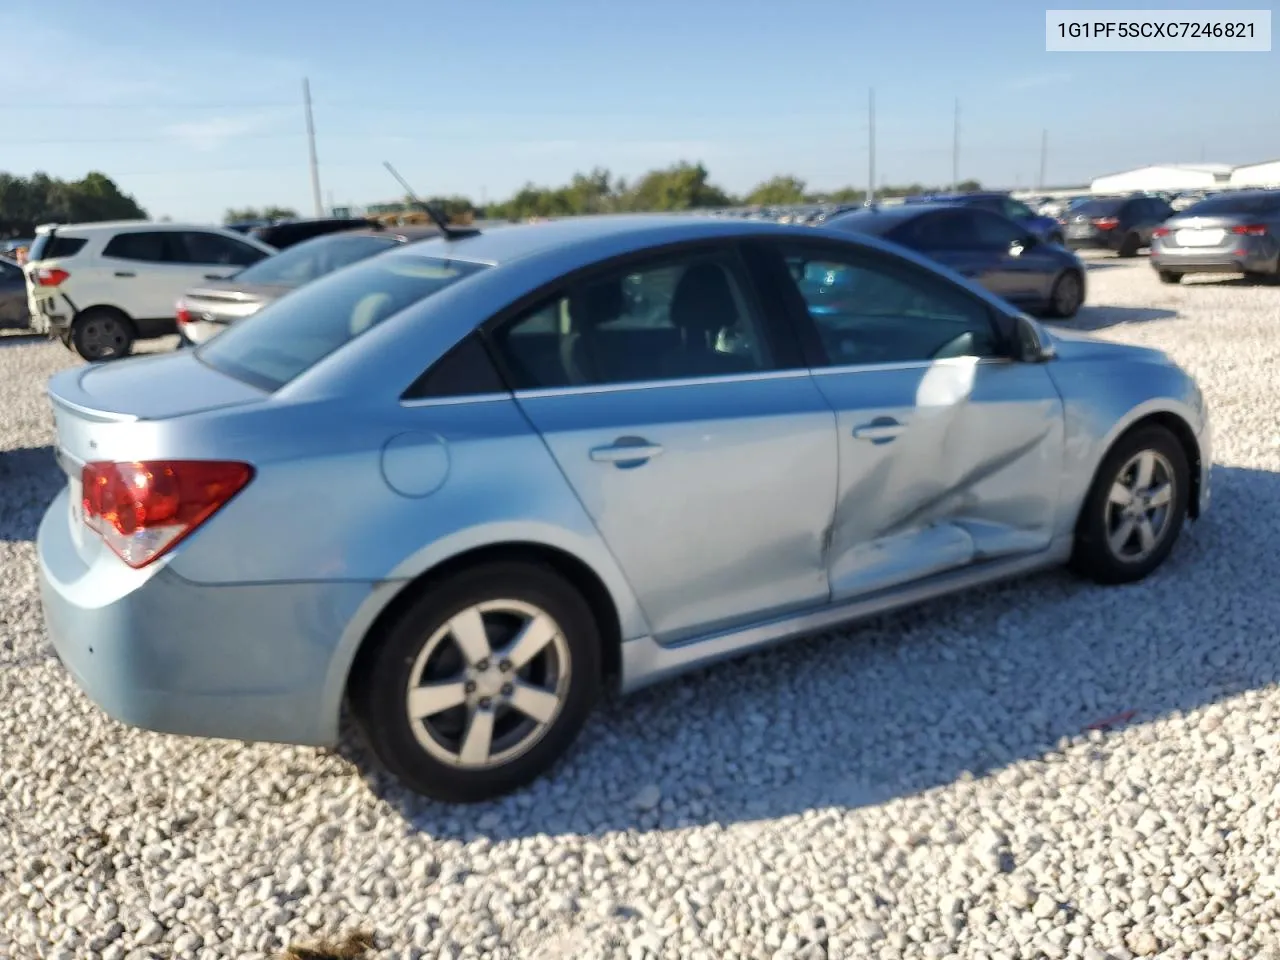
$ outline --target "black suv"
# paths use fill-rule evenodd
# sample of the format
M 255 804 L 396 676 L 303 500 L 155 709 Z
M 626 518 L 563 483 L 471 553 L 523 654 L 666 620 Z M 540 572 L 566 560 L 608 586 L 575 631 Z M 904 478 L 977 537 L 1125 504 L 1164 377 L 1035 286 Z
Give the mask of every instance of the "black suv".
M 247 232 L 251 236 L 280 250 L 309 239 L 331 233 L 352 230 L 380 230 L 384 228 L 380 222 L 362 218 L 317 218 L 285 221 L 251 227 Z

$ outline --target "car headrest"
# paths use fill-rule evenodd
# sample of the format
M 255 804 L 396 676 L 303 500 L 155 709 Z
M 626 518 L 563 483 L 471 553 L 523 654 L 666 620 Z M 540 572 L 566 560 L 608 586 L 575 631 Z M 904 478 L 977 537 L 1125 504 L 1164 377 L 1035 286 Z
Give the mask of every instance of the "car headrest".
M 624 314 L 625 300 L 621 279 L 612 279 L 593 282 L 579 288 L 571 295 L 569 303 L 569 311 L 574 331 L 579 332 L 593 330 L 603 324 L 617 319 Z
M 702 263 L 691 266 L 681 277 L 674 290 L 670 306 L 670 319 L 676 327 L 688 331 L 717 333 L 726 327 L 734 326 L 738 319 L 738 310 L 724 269 L 716 263 Z

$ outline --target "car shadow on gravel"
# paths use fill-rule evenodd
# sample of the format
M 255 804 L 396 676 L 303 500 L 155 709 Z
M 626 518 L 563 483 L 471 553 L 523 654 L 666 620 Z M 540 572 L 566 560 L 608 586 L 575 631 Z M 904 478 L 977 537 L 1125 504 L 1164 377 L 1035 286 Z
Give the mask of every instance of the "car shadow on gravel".
M 1214 505 L 1204 521 L 1188 529 L 1166 566 L 1142 584 L 1103 589 L 1057 571 L 944 599 L 852 628 L 797 641 L 602 704 L 569 757 L 548 776 L 505 799 L 469 806 L 445 806 L 413 796 L 380 773 L 365 772 L 367 786 L 402 816 L 407 828 L 443 838 L 500 840 L 543 835 L 641 832 L 760 821 L 868 806 L 991 774 L 1016 763 L 1031 780 L 1056 760 L 1065 739 L 1094 738 L 1097 757 L 1112 751 L 1108 729 L 1144 725 L 1280 681 L 1280 626 L 1272 599 L 1280 561 L 1271 541 L 1255 534 L 1255 517 L 1272 512 L 1280 499 L 1280 473 L 1219 467 L 1214 472 Z M 367 772 L 372 769 L 365 748 L 347 736 L 339 752 Z
M 0 450 L 0 491 L 5 499 L 5 508 L 0 514 L 0 541 L 29 541 L 34 539 L 43 513 L 65 480 L 56 462 L 52 445 L 39 447 Z
M 1131 325 L 1163 320 L 1176 319 L 1179 315 L 1175 310 L 1160 308 L 1142 308 L 1111 306 L 1082 306 L 1076 316 L 1069 320 L 1059 321 L 1050 321 L 1050 325 L 1081 332 L 1090 332 L 1120 326 Z

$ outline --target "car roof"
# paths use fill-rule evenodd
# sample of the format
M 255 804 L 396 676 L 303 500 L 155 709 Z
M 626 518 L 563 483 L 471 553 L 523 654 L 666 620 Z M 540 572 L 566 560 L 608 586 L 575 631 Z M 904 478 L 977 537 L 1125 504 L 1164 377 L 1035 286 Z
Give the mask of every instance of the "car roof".
M 511 225 L 454 239 L 440 238 L 413 245 L 417 254 L 496 265 L 507 263 L 544 253 L 611 241 L 610 246 L 639 249 L 682 241 L 774 233 L 794 235 L 810 233 L 812 227 L 693 214 L 620 214 L 573 217 L 530 224 Z
M 140 220 L 121 220 L 64 224 L 45 224 L 37 227 L 37 232 L 46 234 L 55 229 L 60 233 L 71 231 L 78 233 L 111 231 L 112 232 L 150 232 L 194 230 L 228 232 L 228 228 L 209 224 L 177 223 Z

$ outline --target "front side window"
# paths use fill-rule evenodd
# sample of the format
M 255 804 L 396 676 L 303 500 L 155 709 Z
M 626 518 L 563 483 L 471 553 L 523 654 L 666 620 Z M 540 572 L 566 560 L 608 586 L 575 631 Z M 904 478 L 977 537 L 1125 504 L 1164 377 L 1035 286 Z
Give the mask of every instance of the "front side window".
M 829 249 L 812 251 L 784 246 L 780 248 L 792 277 L 831 277 L 833 282 L 816 286 L 797 280 L 796 288 L 818 333 L 829 366 L 914 362 L 962 356 L 1001 356 L 1000 343 L 987 306 L 950 282 L 905 262 L 855 253 L 833 255 Z
M 174 233 L 157 231 L 153 232 L 141 231 L 117 234 L 104 246 L 103 257 L 125 260 L 156 263 L 168 263 L 181 262 L 178 252 L 179 246 Z
M 496 331 L 492 339 L 517 389 L 561 388 L 688 378 L 741 375 L 772 369 L 774 359 L 737 262 L 728 256 L 700 253 L 636 268 L 627 268 L 570 286 Z
M 247 266 L 263 259 L 267 255 L 256 248 L 228 237 L 217 234 L 194 231 L 180 234 L 179 254 L 182 262 L 201 265 L 218 266 Z
M 1003 211 L 1004 215 L 1015 220 L 1034 218 L 1035 214 L 1026 204 L 1011 198 L 1005 198 Z
M 973 248 L 979 243 L 972 211 L 956 209 L 923 216 L 913 223 L 909 229 L 910 245 L 918 249 L 926 251 L 961 250 Z
M 1017 224 L 1004 217 L 980 211 L 973 211 L 973 227 L 978 248 L 996 250 L 1005 250 L 1024 239 L 1026 231 Z
M 252 316 L 234 324 L 196 351 L 196 357 L 214 368 L 272 392 L 308 370 L 315 364 L 393 315 L 455 283 L 486 268 L 483 264 L 414 256 L 376 257 L 313 282 L 276 300 Z

